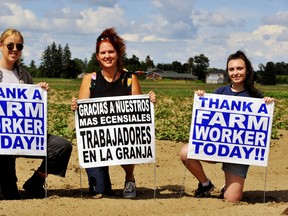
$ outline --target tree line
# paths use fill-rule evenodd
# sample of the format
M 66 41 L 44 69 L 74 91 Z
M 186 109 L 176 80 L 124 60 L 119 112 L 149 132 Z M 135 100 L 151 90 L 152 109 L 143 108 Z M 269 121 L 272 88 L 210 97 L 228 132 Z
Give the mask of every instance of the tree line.
M 37 67 L 33 59 L 28 66 L 24 64 L 23 59 L 21 59 L 22 66 L 28 70 L 30 74 L 34 77 L 63 78 L 76 78 L 79 74 L 87 72 L 98 71 L 100 70 L 100 66 L 96 58 L 96 53 L 92 53 L 90 60 L 84 59 L 84 60 L 76 58 L 72 59 L 70 49 L 68 43 L 64 47 L 60 44 L 54 42 L 46 47 L 42 54 L 39 67 Z M 159 63 L 155 65 L 149 54 L 143 62 L 138 57 L 134 55 L 129 59 L 126 54 L 124 57 L 124 66 L 129 70 L 142 70 L 147 71 L 148 68 L 154 68 L 156 67 L 164 71 L 173 71 L 179 73 L 188 73 L 197 76 L 199 81 L 205 82 L 207 72 L 223 70 L 215 68 L 209 68 L 209 59 L 203 53 L 189 58 L 186 63 L 183 64 L 178 61 L 174 61 L 171 63 Z M 265 85 L 274 85 L 277 83 L 288 83 L 288 64 L 284 62 L 267 62 L 266 65 L 262 64 L 259 65 L 259 70 L 254 72 L 256 72 L 255 81 Z

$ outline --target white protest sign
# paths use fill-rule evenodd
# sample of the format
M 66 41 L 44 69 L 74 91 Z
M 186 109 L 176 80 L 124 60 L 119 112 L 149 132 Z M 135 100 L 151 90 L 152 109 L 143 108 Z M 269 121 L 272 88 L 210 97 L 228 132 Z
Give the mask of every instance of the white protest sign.
M 21 155 L 42 156 L 46 156 L 47 128 L 47 91 L 42 89 L 41 87 L 37 85 L 2 83 L 0 85 L 0 154 L 13 155 Z
M 144 163 L 155 163 L 155 139 L 154 116 L 154 105 L 151 103 L 148 95 L 135 95 L 133 96 L 127 96 L 107 97 L 78 100 L 78 108 L 75 114 L 76 134 L 77 138 L 78 150 L 79 164 L 81 168 L 97 167 L 113 165 L 135 164 Z
M 209 94 L 199 97 L 195 94 L 194 97 L 192 117 L 188 153 L 188 158 L 210 161 L 263 166 L 267 166 L 270 144 L 270 140 L 273 116 L 274 108 L 274 103 L 269 104 L 265 104 L 263 99 L 259 99 L 247 97 L 239 97 L 215 94 Z

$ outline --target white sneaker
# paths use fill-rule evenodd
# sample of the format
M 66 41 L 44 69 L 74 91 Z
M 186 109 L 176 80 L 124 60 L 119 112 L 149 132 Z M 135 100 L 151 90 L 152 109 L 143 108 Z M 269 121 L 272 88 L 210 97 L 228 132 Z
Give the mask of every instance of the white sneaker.
M 134 181 L 126 181 L 124 186 L 123 195 L 124 198 L 135 198 L 136 196 L 136 185 Z

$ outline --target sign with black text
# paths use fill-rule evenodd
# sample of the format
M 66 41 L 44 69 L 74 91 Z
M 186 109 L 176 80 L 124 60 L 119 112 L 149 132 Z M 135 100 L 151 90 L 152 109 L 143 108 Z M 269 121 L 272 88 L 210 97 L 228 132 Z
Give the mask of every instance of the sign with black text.
M 194 97 L 192 117 L 188 153 L 188 158 L 210 161 L 252 165 L 267 166 L 269 153 L 271 132 L 274 108 L 274 102 L 270 104 L 266 104 L 263 99 L 259 99 L 247 97 L 239 97 L 215 94 L 206 94 L 200 97 L 195 94 Z
M 42 89 L 41 87 L 37 85 L 2 83 L 0 85 L 0 155 L 21 155 L 42 156 L 46 156 L 47 130 L 47 91 Z
M 132 96 L 126 96 L 108 97 L 85 99 L 78 100 L 78 108 L 75 113 L 76 134 L 77 138 L 79 163 L 82 168 L 97 167 L 113 165 L 135 164 L 144 163 L 155 163 L 155 139 L 154 116 L 154 106 L 148 95 L 134 95 Z

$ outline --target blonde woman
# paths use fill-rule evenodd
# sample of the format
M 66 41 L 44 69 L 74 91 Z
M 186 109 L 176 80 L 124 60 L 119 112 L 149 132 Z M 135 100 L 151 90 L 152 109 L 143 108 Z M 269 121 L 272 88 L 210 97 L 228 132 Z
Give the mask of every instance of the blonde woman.
M 24 189 L 31 198 L 45 198 L 45 191 L 43 187 L 46 178 L 48 174 L 53 174 L 65 177 L 66 170 L 70 157 L 72 149 L 72 144 L 64 138 L 54 135 L 48 134 L 47 139 L 47 174 L 46 171 L 46 163 L 44 157 L 41 164 L 35 172 L 32 177 L 27 180 L 23 186 Z M 1 34 L 0 43 L 0 48 L 2 55 L 0 61 L 0 84 L 5 83 L 34 84 L 31 76 L 25 69 L 18 65 L 18 60 L 20 59 L 24 45 L 24 39 L 21 33 L 15 29 L 7 29 Z M 15 166 L 16 160 L 16 156 L 6 155 L 0 155 L 0 199 L 20 199 L 21 197 L 17 185 L 17 179 Z M 45 81 L 38 84 L 44 89 L 49 90 L 49 85 Z

